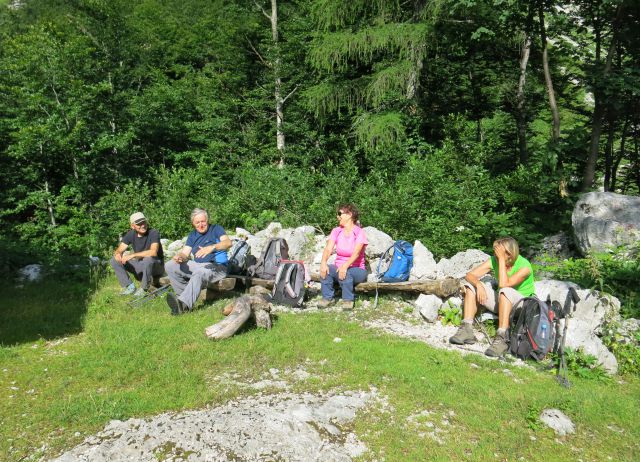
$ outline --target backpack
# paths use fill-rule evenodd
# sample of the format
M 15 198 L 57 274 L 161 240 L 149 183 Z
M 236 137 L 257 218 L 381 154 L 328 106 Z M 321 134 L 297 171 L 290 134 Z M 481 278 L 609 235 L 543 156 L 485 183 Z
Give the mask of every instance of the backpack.
M 245 272 L 248 258 L 250 251 L 250 247 L 246 240 L 240 239 L 234 239 L 233 244 L 228 253 L 228 274 L 241 275 Z
M 271 301 L 275 303 L 289 305 L 295 307 L 302 307 L 306 289 L 306 282 L 310 280 L 306 267 L 302 261 L 281 260 L 275 279 L 271 297 Z
M 285 239 L 281 238 L 273 238 L 268 241 L 256 263 L 247 268 L 247 273 L 249 276 L 263 279 L 274 280 L 281 260 L 288 260 L 289 256 L 288 251 L 288 245 Z
M 400 282 L 408 280 L 413 263 L 413 246 L 408 242 L 402 240 L 398 240 L 390 247 L 385 251 L 380 260 L 376 274 L 379 281 L 386 282 Z
M 548 304 L 534 295 L 522 299 L 513 306 L 510 316 L 510 353 L 522 359 L 533 358 L 540 362 L 553 349 L 555 340 L 555 329 L 556 317 L 554 312 Z

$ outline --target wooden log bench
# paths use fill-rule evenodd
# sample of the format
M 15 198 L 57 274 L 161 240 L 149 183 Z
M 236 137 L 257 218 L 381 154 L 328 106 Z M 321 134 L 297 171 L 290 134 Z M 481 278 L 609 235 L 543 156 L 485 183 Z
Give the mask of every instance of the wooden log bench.
M 355 285 L 355 291 L 361 293 L 371 293 L 377 290 L 382 291 L 393 291 L 417 293 L 432 294 L 442 298 L 447 298 L 461 293 L 462 287 L 462 283 L 460 279 L 452 278 L 446 278 L 434 280 L 423 280 L 388 283 L 365 282 Z M 273 289 L 274 280 L 255 278 L 245 276 L 231 275 L 228 277 L 240 280 L 247 289 L 253 286 L 259 286 L 268 289 Z M 316 282 L 320 282 L 320 278 L 319 274 L 312 274 L 311 279 Z
M 402 292 L 432 294 L 442 298 L 447 298 L 461 293 L 462 284 L 460 279 L 450 278 L 433 280 L 423 280 L 388 283 L 365 282 L 355 285 L 355 291 L 359 293 L 371 293 L 377 290 L 383 292 Z M 248 290 L 252 287 L 258 286 L 271 290 L 275 281 L 238 275 L 230 275 L 221 280 L 209 284 L 207 288 L 203 289 L 198 299 L 199 301 L 212 300 L 219 296 L 221 292 L 226 292 L 231 291 L 237 288 L 237 281 L 242 285 L 243 290 Z M 168 276 L 163 276 L 158 278 L 154 278 L 154 286 L 158 287 L 170 284 Z M 319 274 L 312 274 L 311 279 L 316 282 L 320 282 L 320 278 Z

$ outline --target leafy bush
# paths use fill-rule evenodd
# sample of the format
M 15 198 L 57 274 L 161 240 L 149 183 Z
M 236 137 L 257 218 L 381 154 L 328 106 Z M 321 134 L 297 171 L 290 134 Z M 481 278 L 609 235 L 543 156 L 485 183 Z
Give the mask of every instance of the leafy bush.
M 612 294 L 621 300 L 621 313 L 624 318 L 635 317 L 640 317 L 640 293 L 636 284 L 640 277 L 640 258 L 636 256 L 633 260 L 626 259 L 626 251 L 622 249 L 617 249 L 609 253 L 599 253 L 589 254 L 586 258 L 561 260 L 553 259 L 547 259 L 536 269 L 548 273 L 557 279 L 576 282 L 581 287 L 589 288 Z

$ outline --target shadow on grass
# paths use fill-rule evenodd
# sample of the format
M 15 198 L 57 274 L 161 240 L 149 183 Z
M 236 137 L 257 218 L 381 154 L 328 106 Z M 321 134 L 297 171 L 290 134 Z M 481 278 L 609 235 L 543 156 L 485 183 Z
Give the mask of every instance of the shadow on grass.
M 57 261 L 39 259 L 31 255 L 21 255 L 13 258 L 21 264 L 12 263 L 4 266 L 0 280 L 0 346 L 9 346 L 44 339 L 49 340 L 79 333 L 83 328 L 83 323 L 90 297 L 97 287 L 103 271 L 98 268 L 90 266 L 87 259 L 67 257 Z M 16 279 L 19 267 L 38 262 L 43 266 L 43 278 L 37 282 L 27 282 Z

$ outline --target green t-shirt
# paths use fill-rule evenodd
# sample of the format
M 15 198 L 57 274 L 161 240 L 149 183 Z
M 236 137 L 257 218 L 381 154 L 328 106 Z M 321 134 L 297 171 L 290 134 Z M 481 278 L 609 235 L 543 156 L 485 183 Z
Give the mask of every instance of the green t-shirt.
M 520 255 L 519 254 L 511 270 L 507 271 L 508 276 L 511 276 L 519 270 L 523 268 L 529 268 L 530 272 L 528 277 L 518 285 L 513 287 L 516 290 L 526 297 L 535 293 L 533 269 L 529 261 Z M 498 271 L 498 260 L 494 255 L 491 259 L 491 268 L 495 278 L 499 280 Z

